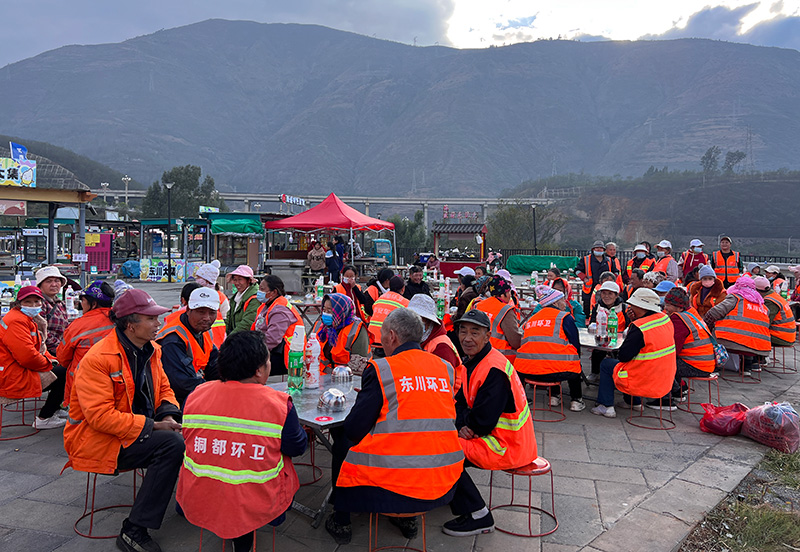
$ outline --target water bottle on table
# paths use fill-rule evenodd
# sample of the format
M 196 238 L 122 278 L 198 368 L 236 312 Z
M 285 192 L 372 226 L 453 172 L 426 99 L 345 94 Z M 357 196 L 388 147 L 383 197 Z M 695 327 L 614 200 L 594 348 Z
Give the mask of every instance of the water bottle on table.
M 288 364 L 287 368 L 288 374 L 288 391 L 291 395 L 302 391 L 304 384 L 304 360 L 305 338 L 305 328 L 302 324 L 298 324 L 295 328 L 291 341 L 288 359 Z
M 617 342 L 618 334 L 618 317 L 615 310 L 612 309 L 608 315 L 607 328 L 608 337 L 610 346 L 615 346 Z
M 317 389 L 320 385 L 320 366 L 319 357 L 321 352 L 321 348 L 316 333 L 312 333 L 309 338 L 306 348 L 306 360 L 305 387 L 308 389 Z

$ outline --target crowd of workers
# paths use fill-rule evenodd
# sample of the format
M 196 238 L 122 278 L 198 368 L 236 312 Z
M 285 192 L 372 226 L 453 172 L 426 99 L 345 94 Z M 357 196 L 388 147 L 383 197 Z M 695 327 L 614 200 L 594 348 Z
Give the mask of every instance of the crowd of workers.
M 580 328 L 596 322 L 599 312 L 615 312 L 623 339 L 615 359 L 594 350 L 588 380 L 599 387 L 593 414 L 615 417 L 615 390 L 622 392 L 624 408 L 674 409 L 686 389 L 682 379 L 716 371 L 715 342 L 744 357 L 743 374 L 760 369 L 760 359 L 777 347 L 794 345 L 797 325 L 789 302 L 781 296 L 784 280 L 777 267 L 743 266 L 728 237 L 721 238 L 719 250 L 708 256 L 697 239 L 675 260 L 670 242 L 636 245 L 634 257 L 624 265 L 616 258 L 616 244 L 596 242 L 575 269 L 583 285 L 581 302 L 557 269 L 551 269 L 546 283 L 535 286 L 536 307 L 524 318 L 518 292 L 508 271 L 462 267 L 449 314 L 442 320 L 419 267 L 411 266 L 407 280 L 385 268 L 362 289 L 352 266 L 341 266 L 332 292 L 325 295 L 312 330 L 321 344 L 320 364 L 327 374 L 337 365 L 348 365 L 361 375 L 361 389 L 343 425 L 332 427 L 333 512 L 324 525 L 337 543 L 351 542 L 351 512 L 414 514 L 448 504 L 455 517 L 441 528 L 450 536 L 467 536 L 493 531 L 495 522 L 466 468 L 497 470 L 527 466 L 538 457 L 526 382 L 568 382 L 571 412 L 583 411 Z M 177 483 L 178 511 L 190 522 L 233 541 L 235 551 L 251 549 L 256 528 L 283 522 L 299 483 L 291 458 L 304 454 L 309 442 L 290 397 L 265 385 L 270 375 L 286 374 L 292 337 L 303 320 L 276 275 L 258 276 L 245 264 L 226 274 L 230 297 L 221 288 L 219 262 L 202 266 L 181 291 L 178 311 L 159 306 L 148 293 L 120 282 L 95 281 L 80 292 L 82 316 L 70 322 L 60 291 L 67 282 L 54 266 L 38 270 L 35 285 L 20 288 L 14 306 L 0 323 L 0 397 L 8 400 L 48 395 L 33 424 L 36 429 L 61 428 L 72 469 L 104 474 L 146 467 L 145 478 L 116 543 L 124 551 L 160 551 L 147 530 L 159 528 Z M 390 517 L 407 539 L 418 534 L 415 516 Z M 562 401 L 560 385 L 549 400 L 554 407 Z

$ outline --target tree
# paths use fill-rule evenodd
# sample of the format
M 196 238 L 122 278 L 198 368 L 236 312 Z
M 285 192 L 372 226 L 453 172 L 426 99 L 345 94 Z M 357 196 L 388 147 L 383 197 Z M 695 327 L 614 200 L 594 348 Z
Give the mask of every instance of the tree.
M 534 244 L 538 249 L 554 247 L 556 235 L 563 229 L 567 222 L 567 217 L 553 205 L 537 205 L 535 210 L 536 216 L 536 243 L 534 243 L 533 208 L 521 199 L 501 203 L 498 209 L 489 216 L 487 223 L 488 236 L 487 240 L 493 248 L 534 248 Z
M 726 153 L 725 160 L 723 164 L 722 169 L 723 174 L 728 175 L 733 175 L 735 166 L 745 159 L 746 155 L 745 153 L 739 150 L 735 151 L 729 151 Z
M 149 188 L 142 204 L 143 218 L 167 217 L 167 191 L 163 184 L 170 182 L 174 183 L 171 193 L 172 218 L 185 217 L 198 217 L 200 205 L 218 207 L 223 211 L 227 211 L 227 207 L 215 188 L 214 179 L 207 175 L 200 184 L 201 168 L 193 165 L 176 167 L 162 174 L 161 183 L 155 182 Z
M 387 220 L 395 224 L 395 234 L 398 249 L 403 248 L 409 248 L 422 250 L 426 248 L 428 244 L 428 232 L 424 224 L 424 214 L 422 210 L 416 210 L 413 221 L 395 214 Z
M 703 169 L 704 175 L 708 178 L 712 177 L 718 173 L 718 167 L 719 157 L 721 153 L 721 149 L 716 145 L 709 148 L 701 158 L 700 163 Z

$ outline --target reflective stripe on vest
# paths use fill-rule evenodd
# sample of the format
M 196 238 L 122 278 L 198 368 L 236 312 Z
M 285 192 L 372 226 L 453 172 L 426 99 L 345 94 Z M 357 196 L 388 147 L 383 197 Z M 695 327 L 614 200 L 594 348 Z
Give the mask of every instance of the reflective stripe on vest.
M 579 362 L 581 358 L 577 355 L 577 351 L 569 342 L 566 338 L 562 338 L 561 335 L 564 319 L 569 313 L 563 311 L 559 311 L 554 319 L 552 319 L 553 330 L 551 335 L 531 334 L 527 334 L 523 333 L 520 349 L 516 353 L 517 360 L 575 362 Z M 571 348 L 575 354 L 567 354 L 535 352 L 536 343 L 549 343 L 562 346 L 566 348 Z M 542 309 L 530 320 L 526 324 L 525 330 L 532 328 L 531 324 L 543 319 L 537 315 L 547 314 L 546 309 Z M 534 352 L 526 352 L 532 348 Z M 520 367 L 516 366 L 517 370 L 520 371 Z M 532 372 L 527 372 L 521 371 L 524 373 L 534 373 Z
M 197 477 L 205 477 L 234 485 L 249 483 L 253 483 L 262 484 L 276 478 L 280 473 L 284 466 L 283 457 L 280 457 L 278 465 L 274 468 L 264 471 L 242 470 L 233 470 L 224 468 L 217 466 L 198 464 L 187 456 L 184 456 L 183 466 L 194 475 Z
M 246 419 L 227 417 L 212 415 L 185 415 L 183 418 L 183 426 L 187 428 L 195 428 L 217 430 L 276 438 L 281 438 L 282 425 L 265 422 L 260 422 Z
M 349 361 L 350 351 L 360 332 L 364 325 L 362 321 L 355 316 L 353 321 L 350 325 L 347 333 L 345 335 L 341 330 L 337 336 L 337 342 L 331 345 L 331 359 L 329 359 L 323 354 L 320 355 L 320 363 L 322 369 L 332 368 L 334 364 L 345 364 Z M 318 319 L 312 328 L 312 333 L 318 333 L 322 326 L 321 320 Z M 347 360 L 344 360 L 341 355 L 347 355 Z M 341 358 L 342 362 L 336 361 L 337 357 Z M 344 342 L 341 338 L 346 335 Z M 324 343 L 321 344 L 324 349 Z
M 504 355 L 513 363 L 517 352 L 512 348 L 502 330 L 501 323 L 504 318 L 509 312 L 513 312 L 513 305 L 509 303 L 505 304 L 495 297 L 477 303 L 476 309 L 489 315 L 491 321 L 490 340 L 492 347 L 499 351 Z M 497 314 L 490 309 L 497 306 L 498 303 L 503 305 Z
M 771 294 L 764 297 L 765 301 L 769 301 L 777 306 L 779 310 L 769 327 L 771 337 L 787 341 L 794 341 L 796 332 L 796 322 L 790 306 L 782 297 L 773 291 Z
M 676 360 L 674 337 L 674 327 L 669 317 L 660 312 L 649 314 L 643 318 L 634 320 L 633 324 L 641 330 L 644 340 L 644 345 L 638 353 L 632 360 L 618 363 L 615 368 L 613 377 L 616 386 L 621 392 L 641 397 L 652 398 L 662 397 L 671 389 L 674 382 L 676 367 Z
M 71 338 L 70 344 L 74 344 L 82 338 L 87 336 L 101 332 L 108 332 L 116 327 L 112 324 L 109 325 L 91 329 L 84 332 L 76 335 Z M 95 343 L 100 340 L 96 340 L 91 343 L 93 344 Z M 105 337 L 105 334 L 99 338 Z
M 739 260 L 739 253 L 731 251 L 733 254 L 728 256 L 727 260 L 723 257 L 722 252 L 719 250 L 714 253 L 715 268 L 714 269 L 718 278 L 723 281 L 735 282 L 739 276 L 738 268 Z
M 176 333 L 183 341 L 186 346 L 186 354 L 192 360 L 192 364 L 196 372 L 199 373 L 205 369 L 207 365 L 214 346 L 210 332 L 205 332 L 201 335 L 202 341 L 202 345 L 192 336 L 179 319 L 174 319 L 173 325 L 169 325 L 163 328 L 157 335 L 157 341 L 163 339 L 171 333 Z
M 681 352 L 678 356 L 693 367 L 709 372 L 713 371 L 715 367 L 715 358 L 713 345 L 708 328 L 701 320 L 688 311 L 684 311 L 676 313 L 690 331 L 690 335 L 684 342 Z M 706 337 L 700 337 L 700 329 L 706 334 Z
M 757 309 L 763 314 L 763 319 L 759 319 L 745 316 L 744 312 L 746 300 L 742 298 L 738 298 L 736 311 L 731 311 L 726 317 L 716 323 L 715 330 L 717 337 L 738 343 L 734 336 L 743 336 L 751 338 L 753 342 L 743 343 L 739 343 L 748 348 L 761 351 L 771 349 L 771 345 L 769 341 L 769 322 L 766 307 L 756 305 Z M 736 324 L 745 324 L 755 326 L 755 329 L 763 328 L 763 332 L 753 331 L 749 330 L 744 327 L 737 327 Z M 732 337 L 727 337 L 729 333 Z

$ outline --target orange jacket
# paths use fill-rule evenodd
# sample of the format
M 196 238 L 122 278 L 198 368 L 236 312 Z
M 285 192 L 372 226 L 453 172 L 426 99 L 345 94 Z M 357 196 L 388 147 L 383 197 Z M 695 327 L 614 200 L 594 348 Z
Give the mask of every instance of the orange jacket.
M 563 329 L 563 320 L 569 313 L 555 308 L 545 307 L 533 315 L 524 325 L 521 345 L 517 352 L 515 368 L 520 374 L 533 375 L 567 372 L 580 373 L 581 369 L 580 359 L 576 348 L 569 342 Z
M 351 348 L 362 331 L 366 331 L 366 327 L 361 320 L 354 318 L 353 322 L 349 325 L 341 329 L 338 333 L 337 342 L 331 346 L 330 354 L 330 358 L 326 357 L 324 349 L 327 342 L 319 338 L 319 331 L 322 327 L 321 319 L 317 320 L 311 330 L 311 334 L 316 333 L 319 340 L 322 352 L 319 359 L 322 370 L 329 374 L 334 365 L 345 365 L 350 362 Z
M 491 322 L 490 342 L 493 348 L 501 352 L 513 364 L 516 357 L 516 353 L 507 340 L 500 324 L 507 314 L 512 313 L 514 307 L 512 303 L 504 303 L 496 297 L 491 297 L 482 300 L 475 305 L 474 308 L 487 314 Z
M 442 497 L 456 484 L 463 470 L 464 453 L 461 448 L 454 422 L 456 416 L 453 398 L 454 370 L 449 364 L 432 354 L 416 349 L 411 349 L 389 357 L 372 361 L 385 400 L 373 429 L 357 444 L 350 449 L 343 464 L 336 484 L 340 487 L 370 486 L 382 488 L 404 496 L 422 500 L 434 500 Z
M 64 447 L 69 456 L 69 462 L 74 470 L 106 474 L 114 473 L 117 467 L 117 458 L 121 447 L 127 447 L 134 443 L 145 427 L 146 419 L 144 415 L 132 413 L 132 405 L 135 389 L 133 375 L 124 350 L 115 330 L 93 347 L 84 357 L 76 374 L 71 397 L 68 423 L 64 429 Z M 177 410 L 178 404 L 165 373 L 162 368 L 160 346 L 153 342 L 154 352 L 149 362 L 152 379 L 153 405 L 157 409 L 165 402 L 173 404 Z
M 42 393 L 42 387 L 39 372 L 47 372 L 52 370 L 52 365 L 48 357 L 40 353 L 42 339 L 35 322 L 17 308 L 12 308 L 0 321 L 0 376 L 0 397 L 16 399 L 39 397 Z
M 740 257 L 738 252 L 733 252 L 733 255 L 728 256 L 727 260 L 722 256 L 722 252 L 718 250 L 713 255 L 715 269 L 714 269 L 717 276 L 723 283 L 733 284 L 740 276 L 738 266 Z
M 390 291 L 383 294 L 377 299 L 373 305 L 373 314 L 370 319 L 368 328 L 371 344 L 381 346 L 381 328 L 386 317 L 394 310 L 398 308 L 407 307 L 410 301 L 398 293 Z
M 678 357 L 693 367 L 708 373 L 713 372 L 716 367 L 716 363 L 714 350 L 710 335 L 710 331 L 694 309 L 676 313 L 688 328 L 691 333 L 686 337 Z
M 626 362 L 620 362 L 616 365 L 613 376 L 616 388 L 623 392 L 637 397 L 654 398 L 661 398 L 671 390 L 676 371 L 676 358 L 674 336 L 674 327 L 669 317 L 662 312 L 650 314 L 631 323 L 643 333 L 645 345 L 633 360 Z
M 64 333 L 63 338 L 57 349 L 57 357 L 60 364 L 67 368 L 64 396 L 64 404 L 69 405 L 71 389 L 77 369 L 81 360 L 94 344 L 98 342 L 114 329 L 114 325 L 109 318 L 110 308 L 96 308 L 87 312 L 82 316 L 71 322 Z
M 715 323 L 715 335 L 717 339 L 721 339 L 738 344 L 749 349 L 769 354 L 772 348 L 770 339 L 768 310 L 766 306 L 757 304 L 740 297 L 734 295 L 737 299 L 736 307 L 723 318 Z
M 509 469 L 527 465 L 538 457 L 533 424 L 523 386 L 512 364 L 498 351 L 493 348 L 473 370 L 469 378 L 467 368 L 463 364 L 459 370 L 459 377 L 468 407 L 472 408 L 479 390 L 491 369 L 502 370 L 509 380 L 516 410 L 512 413 L 502 413 L 494 429 L 487 435 L 470 439 L 460 439 L 466 458 L 471 462 L 481 468 L 493 470 Z

